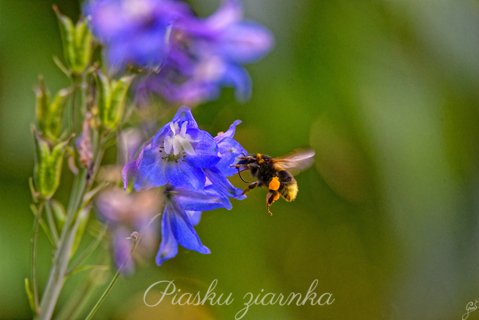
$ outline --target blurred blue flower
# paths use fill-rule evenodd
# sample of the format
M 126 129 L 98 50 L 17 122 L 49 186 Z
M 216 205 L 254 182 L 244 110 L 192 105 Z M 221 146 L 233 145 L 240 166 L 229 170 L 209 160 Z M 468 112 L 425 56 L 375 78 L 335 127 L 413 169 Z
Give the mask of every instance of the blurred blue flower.
M 133 251 L 134 245 L 130 237 L 131 233 L 125 228 L 119 225 L 112 233 L 113 252 L 113 256 L 115 264 L 120 271 L 124 274 L 132 274 L 134 271 Z
M 162 238 L 159 250 L 156 257 L 156 262 L 159 266 L 165 261 L 170 259 L 176 256 L 178 252 L 178 245 L 190 250 L 196 251 L 203 254 L 209 254 L 211 250 L 204 246 L 194 228 L 199 222 L 202 211 L 224 208 L 230 209 L 231 205 L 227 199 L 216 192 L 215 188 L 206 188 L 201 191 L 182 188 L 175 188 L 171 186 L 167 186 L 165 190 L 165 205 L 162 216 L 161 227 L 161 232 Z
M 191 105 L 216 98 L 222 86 L 229 86 L 235 88 L 237 99 L 243 101 L 248 99 L 251 93 L 251 82 L 248 74 L 242 64 L 256 61 L 271 50 L 273 43 L 273 38 L 269 30 L 258 24 L 242 20 L 243 12 L 240 0 L 225 0 L 221 8 L 213 15 L 205 19 L 201 19 L 191 16 L 178 20 L 171 29 L 171 36 L 170 49 L 164 63 L 158 73 L 145 78 L 139 85 L 142 92 L 151 90 L 161 95 L 171 102 L 178 102 Z
M 154 217 L 160 213 L 161 201 L 161 194 L 153 190 L 148 190 L 137 193 L 131 194 L 117 188 L 112 188 L 102 192 L 96 201 L 96 207 L 101 220 L 107 225 L 108 229 L 112 236 L 113 254 L 114 260 L 117 267 L 122 273 L 127 274 L 132 273 L 134 269 L 134 257 L 150 257 L 154 252 L 158 237 Z M 133 235 L 137 235 L 141 240 L 136 239 Z M 133 252 L 136 240 L 138 244 Z
M 190 15 L 190 9 L 183 3 L 171 0 L 90 0 L 85 7 L 85 14 L 89 20 L 93 33 L 106 48 L 108 64 L 115 70 L 121 69 L 130 64 L 140 67 L 153 68 L 158 68 L 165 58 L 169 50 L 168 45 L 172 24 L 183 16 Z

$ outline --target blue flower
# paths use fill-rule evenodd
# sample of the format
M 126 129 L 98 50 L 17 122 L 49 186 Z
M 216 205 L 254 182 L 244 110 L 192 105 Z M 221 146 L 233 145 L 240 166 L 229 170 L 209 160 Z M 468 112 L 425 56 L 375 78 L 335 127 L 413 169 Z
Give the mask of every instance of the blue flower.
M 205 254 L 211 252 L 202 243 L 194 228 L 199 222 L 202 212 L 220 208 L 231 209 L 232 205 L 229 198 L 243 199 L 242 191 L 231 184 L 226 178 L 237 171 L 231 167 L 239 155 L 246 153 L 242 146 L 234 138 L 235 128 L 241 121 L 235 121 L 226 132 L 218 134 L 214 139 L 209 133 L 200 129 L 188 108 L 182 106 L 172 120 L 165 125 L 142 147 L 136 160 L 126 165 L 123 170 L 123 175 L 125 186 L 130 182 L 134 182 L 134 189 L 139 190 L 165 186 L 165 199 L 161 222 L 162 238 L 156 261 L 160 265 L 166 260 L 173 258 L 178 253 L 178 245 L 190 250 Z
M 229 86 L 235 88 L 237 99 L 243 101 L 249 98 L 251 91 L 251 82 L 248 74 L 242 64 L 256 61 L 269 52 L 273 44 L 273 37 L 267 29 L 257 23 L 242 21 L 243 11 L 239 0 L 226 0 L 220 9 L 214 14 L 206 19 L 202 19 L 192 16 L 179 20 L 172 26 L 170 49 L 163 65 L 158 74 L 154 74 L 145 79 L 140 85 L 143 91 L 147 88 L 161 94 L 169 101 L 190 104 L 195 104 L 216 98 L 219 94 L 222 86 Z
M 90 22 L 93 33 L 106 47 L 108 64 L 114 69 L 121 69 L 130 64 L 140 67 L 157 68 L 163 61 L 169 50 L 169 37 L 172 25 L 177 19 L 190 14 L 190 10 L 185 4 L 170 0 L 91 0 L 85 7 L 85 13 Z
M 133 163 L 126 166 L 124 172 L 124 179 L 133 178 L 135 190 L 163 186 L 167 184 L 178 186 L 190 187 L 194 189 L 204 189 L 206 179 L 203 169 L 215 166 L 220 161 L 217 145 L 213 137 L 205 131 L 199 129 L 189 109 L 182 107 L 178 111 L 174 118 L 156 133 L 154 137 L 142 147 L 137 160 Z
M 162 216 L 161 225 L 161 232 L 162 238 L 159 250 L 156 257 L 156 262 L 159 266 L 165 261 L 170 259 L 176 256 L 178 252 L 178 245 L 190 250 L 196 251 L 203 254 L 209 254 L 211 250 L 204 246 L 194 228 L 199 222 L 202 211 L 220 208 L 231 208 L 229 201 L 220 195 L 212 188 L 207 188 L 201 191 L 197 191 L 181 188 L 175 188 L 169 185 L 165 190 L 165 205 Z

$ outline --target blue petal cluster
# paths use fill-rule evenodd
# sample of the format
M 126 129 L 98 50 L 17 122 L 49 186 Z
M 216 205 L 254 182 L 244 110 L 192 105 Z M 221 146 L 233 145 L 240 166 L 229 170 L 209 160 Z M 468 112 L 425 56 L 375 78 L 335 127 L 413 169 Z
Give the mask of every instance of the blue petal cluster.
M 85 13 L 90 21 L 91 28 L 96 37 L 105 45 L 107 52 L 107 60 L 111 68 L 118 70 L 130 65 L 146 68 L 157 68 L 164 60 L 169 50 L 168 43 L 172 25 L 179 19 L 190 14 L 189 9 L 185 4 L 172 0 L 92 0 L 85 5 Z
M 221 208 L 231 209 L 231 204 L 228 199 L 220 195 L 211 185 L 201 190 L 193 190 L 179 187 L 167 186 L 165 190 L 165 206 L 162 216 L 161 227 L 162 239 L 159 250 L 156 257 L 156 262 L 159 266 L 165 261 L 175 257 L 178 251 L 178 245 L 190 250 L 193 250 L 203 254 L 209 254 L 211 250 L 204 246 L 194 228 L 200 221 L 202 211 L 211 210 Z
M 233 138 L 236 126 L 241 122 L 235 121 L 228 130 L 213 137 L 207 132 L 200 129 L 188 108 L 182 106 L 172 120 L 164 126 L 142 147 L 136 160 L 125 166 L 123 172 L 125 186 L 132 182 L 136 191 L 156 187 L 165 186 L 165 202 L 162 220 L 162 239 L 156 262 L 160 264 L 176 255 L 178 245 L 202 253 L 210 253 L 208 249 L 202 244 L 193 226 L 198 223 L 202 211 L 220 208 L 232 209 L 229 198 L 244 199 L 240 189 L 235 188 L 226 178 L 236 172 L 231 166 L 239 155 L 247 153 L 242 146 Z
M 273 37 L 267 29 L 256 23 L 244 21 L 241 3 L 237 0 L 228 0 L 211 16 L 203 20 L 193 17 L 179 21 L 172 29 L 171 49 L 160 72 L 146 80 L 150 89 L 160 93 L 169 101 L 190 104 L 194 104 L 204 101 L 215 99 L 219 94 L 221 86 L 229 86 L 235 88 L 237 99 L 241 101 L 248 99 L 251 93 L 251 85 L 249 76 L 242 64 L 253 62 L 261 58 L 271 49 L 273 42 Z
M 137 87 L 139 92 L 144 94 L 153 92 L 159 94 L 169 101 L 191 105 L 216 98 L 219 94 L 222 86 L 229 86 L 235 88 L 237 99 L 246 101 L 251 93 L 251 85 L 249 76 L 242 64 L 256 61 L 269 52 L 273 44 L 273 38 L 269 30 L 258 24 L 243 20 L 243 9 L 239 0 L 225 0 L 222 6 L 212 15 L 204 19 L 196 17 L 185 3 L 169 0 L 98 0 L 91 2 L 86 11 L 90 18 L 93 32 L 107 48 L 110 65 L 122 67 L 128 64 L 149 68 L 151 74 L 141 80 Z

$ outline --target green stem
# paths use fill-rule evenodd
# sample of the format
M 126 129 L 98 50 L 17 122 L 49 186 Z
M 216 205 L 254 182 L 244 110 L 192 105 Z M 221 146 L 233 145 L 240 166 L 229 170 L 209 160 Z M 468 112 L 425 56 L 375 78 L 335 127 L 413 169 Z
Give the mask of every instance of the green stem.
M 115 273 L 113 277 L 99 299 L 89 313 L 85 319 L 85 320 L 89 320 L 93 318 L 93 317 L 100 307 L 108 295 L 111 291 L 118 278 L 120 274 L 119 268 Z
M 80 176 L 76 176 L 75 179 L 72 191 L 66 218 L 59 241 L 59 245 L 56 251 L 46 287 L 41 301 L 40 310 L 40 320 L 49 320 L 52 316 L 62 288 L 65 280 L 65 276 L 67 269 L 74 238 L 76 232 L 75 228 L 76 224 L 72 224 L 74 216 L 79 208 L 81 199 L 85 192 L 86 182 L 86 170 L 83 170 Z
M 67 126 L 69 134 L 74 132 L 74 117 L 76 106 L 77 95 L 76 84 L 75 80 L 73 80 L 72 87 L 72 96 L 70 106 L 67 111 Z
M 34 301 L 35 308 L 35 312 L 38 312 L 39 301 L 38 288 L 36 269 L 37 263 L 36 264 L 37 259 L 37 255 L 38 237 L 40 221 L 41 214 L 43 210 L 43 201 L 39 206 L 35 213 L 33 229 L 32 242 L 32 281 Z
M 43 219 L 40 219 L 39 222 L 40 227 L 41 227 L 44 232 L 44 233 L 47 238 L 47 239 L 52 246 L 52 247 L 56 247 L 56 245 L 53 239 L 52 238 L 51 233 L 48 226 L 47 225 Z
M 55 247 L 58 242 L 59 236 L 56 225 L 53 219 L 53 214 L 52 214 L 50 201 L 47 201 L 45 205 L 47 222 L 49 227 L 49 229 L 52 235 L 55 245 Z

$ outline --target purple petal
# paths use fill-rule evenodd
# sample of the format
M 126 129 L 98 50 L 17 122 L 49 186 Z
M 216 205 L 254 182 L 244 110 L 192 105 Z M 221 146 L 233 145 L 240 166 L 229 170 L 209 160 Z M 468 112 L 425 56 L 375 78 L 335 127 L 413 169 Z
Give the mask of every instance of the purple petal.
M 178 163 L 174 162 L 165 162 L 165 168 L 164 166 L 166 181 L 170 184 L 176 186 L 182 186 L 191 187 L 195 189 L 202 189 L 205 183 L 205 177 L 203 172 L 200 168 L 192 166 L 188 163 L 183 161 L 179 161 Z
M 165 165 L 166 161 L 162 160 L 159 154 L 159 151 L 150 144 L 149 143 L 142 151 L 137 161 L 137 170 L 135 184 L 135 189 L 138 190 L 150 187 L 157 187 L 165 185 L 167 182 L 166 174 L 165 173 L 166 167 Z
M 182 208 L 186 210 L 195 211 L 204 211 L 216 209 L 221 208 L 231 209 L 231 204 L 227 198 L 223 196 L 212 186 L 208 186 L 203 190 L 193 190 L 182 188 L 175 188 L 174 193 L 174 198 L 176 202 L 180 204 Z
M 123 186 L 125 190 L 128 188 L 129 181 L 135 177 L 137 173 L 137 165 L 136 161 L 132 161 L 130 162 L 129 162 L 123 167 L 122 172 L 122 176 Z
M 231 26 L 222 33 L 220 38 L 217 42 L 222 55 L 231 61 L 239 63 L 248 63 L 256 61 L 261 58 L 269 52 L 273 46 L 274 42 L 274 39 L 270 31 L 264 27 L 258 24 L 250 22 L 244 22 Z
M 222 139 L 227 138 L 233 138 L 236 130 L 236 128 L 240 123 L 241 125 L 241 120 L 235 120 L 230 126 L 226 132 L 219 133 L 219 134 L 214 138 L 216 142 L 220 143 Z
M 186 211 L 187 214 L 192 225 L 194 226 L 198 225 L 201 219 L 202 211 Z
M 223 80 L 225 84 L 231 86 L 235 88 L 235 93 L 236 97 L 239 101 L 244 102 L 248 100 L 251 95 L 251 80 L 247 72 L 240 66 L 230 65 L 224 75 Z
M 189 155 L 186 159 L 189 163 L 195 166 L 203 168 L 207 167 L 211 167 L 217 164 L 220 159 L 218 155 L 218 150 L 217 145 L 214 139 L 207 131 L 191 129 L 187 130 L 187 134 L 191 137 L 194 142 L 193 147 L 195 151 L 195 155 Z
M 187 128 L 198 128 L 198 126 L 189 108 L 185 106 L 181 106 L 178 110 L 171 122 L 180 122 L 188 121 L 188 124 Z
M 218 193 L 227 197 L 231 197 L 240 200 L 241 200 L 247 197 L 242 194 L 242 190 L 233 186 L 220 170 L 216 168 L 209 168 L 204 171 L 207 177 L 211 182 L 213 187 Z M 231 204 L 227 209 L 231 209 Z
M 209 254 L 210 250 L 205 246 L 203 245 L 190 220 L 186 212 L 173 202 L 168 202 L 163 213 L 162 222 L 162 239 L 159 251 L 156 258 L 157 265 L 161 265 L 166 260 L 173 258 L 178 253 L 178 244 L 187 249 L 196 251 L 203 254 Z
M 161 265 L 165 261 L 171 259 L 177 255 L 178 251 L 178 244 L 172 231 L 171 224 L 170 220 L 167 214 L 167 209 L 166 206 L 162 216 L 161 231 L 161 242 L 159 250 L 156 257 L 156 261 L 157 265 Z
M 113 238 L 114 236 L 113 242 L 113 246 L 115 263 L 120 272 L 124 274 L 130 274 L 134 271 L 134 266 L 132 254 L 132 246 L 131 241 L 128 239 L 129 233 L 122 229 L 114 231 Z
M 182 26 L 182 28 L 187 28 L 189 32 L 197 35 L 208 36 L 222 31 L 227 28 L 231 25 L 236 23 L 240 21 L 243 16 L 243 9 L 240 0 L 225 0 L 220 8 L 218 8 L 216 12 L 206 19 L 204 20 L 196 20 L 192 19 Z

